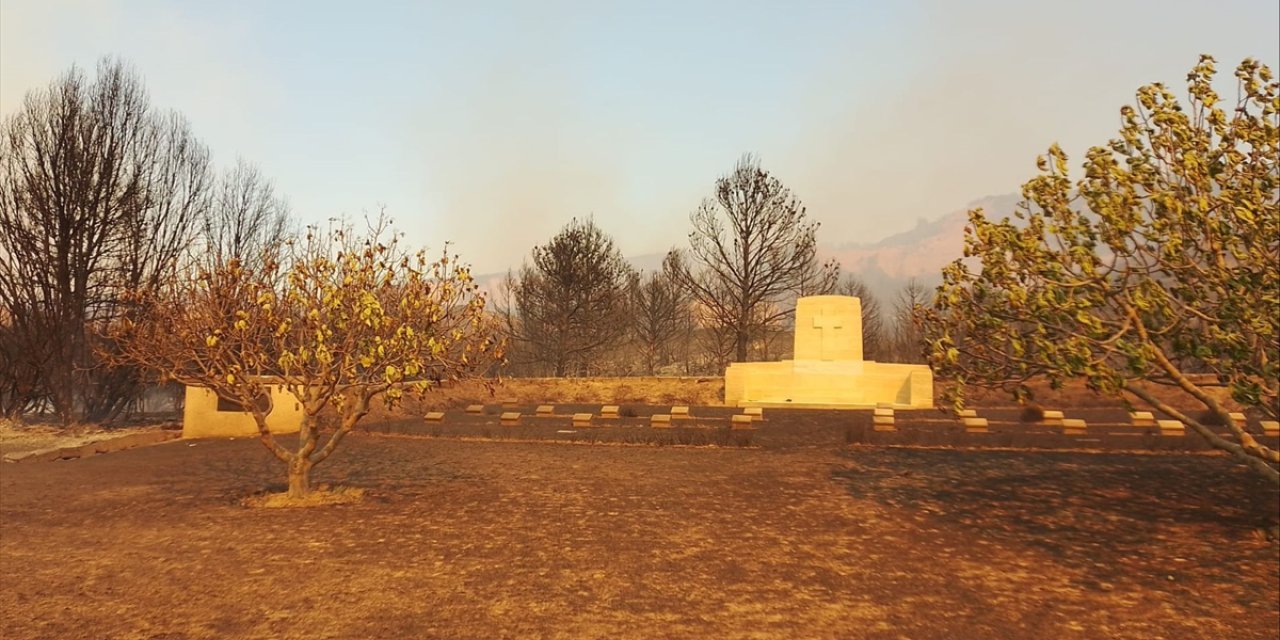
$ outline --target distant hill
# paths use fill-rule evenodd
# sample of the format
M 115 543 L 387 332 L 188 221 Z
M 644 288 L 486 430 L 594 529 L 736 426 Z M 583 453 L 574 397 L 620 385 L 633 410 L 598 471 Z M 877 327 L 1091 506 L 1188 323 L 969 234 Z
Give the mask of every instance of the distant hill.
M 834 258 L 840 262 L 843 272 L 856 274 L 886 306 L 891 305 L 899 290 L 913 277 L 930 289 L 938 284 L 942 267 L 961 256 L 963 251 L 963 233 L 969 210 L 981 207 L 993 218 L 1011 216 L 1021 196 L 1011 194 L 984 197 L 932 220 L 921 218 L 913 229 L 869 243 L 850 242 L 821 244 L 818 250 L 822 260 Z M 665 252 L 628 257 L 628 261 L 638 270 L 651 271 L 660 269 Z M 487 291 L 496 291 L 506 273 L 477 275 L 477 282 Z
M 941 282 L 941 268 L 963 254 L 963 237 L 968 211 L 980 207 L 990 216 L 997 218 L 1011 216 L 1021 197 L 1013 194 L 986 197 L 972 202 L 962 208 L 943 215 L 931 221 L 921 217 L 913 229 L 870 243 L 821 244 L 818 251 L 823 259 L 833 258 L 839 261 L 843 272 L 856 274 L 882 302 L 890 303 L 911 277 L 930 288 Z

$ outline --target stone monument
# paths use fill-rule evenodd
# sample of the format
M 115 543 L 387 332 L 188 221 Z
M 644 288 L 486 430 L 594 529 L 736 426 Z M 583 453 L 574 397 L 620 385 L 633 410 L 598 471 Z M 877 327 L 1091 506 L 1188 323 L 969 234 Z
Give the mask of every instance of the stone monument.
M 863 360 L 861 302 L 857 297 L 829 295 L 804 297 L 797 301 L 795 317 L 794 359 L 777 362 L 731 363 L 725 373 L 725 404 L 731 406 L 759 406 L 829 408 L 860 408 L 888 404 L 904 408 L 932 408 L 934 404 L 932 370 L 925 365 L 893 364 Z

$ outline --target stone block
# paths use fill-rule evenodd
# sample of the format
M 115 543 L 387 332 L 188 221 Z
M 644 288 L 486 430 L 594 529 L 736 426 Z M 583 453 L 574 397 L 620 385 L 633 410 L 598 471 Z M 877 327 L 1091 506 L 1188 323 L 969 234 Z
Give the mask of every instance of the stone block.
M 593 414 L 589 413 L 574 413 L 572 419 L 572 424 L 576 427 L 587 427 L 591 426 Z
M 653 414 L 650 419 L 650 425 L 654 428 L 672 428 L 672 422 L 673 416 L 669 414 Z
M 1247 425 L 1247 418 L 1245 414 L 1241 412 L 1230 412 L 1229 415 L 1234 422 L 1240 427 L 1242 428 Z
M 601 418 L 618 418 L 620 409 L 619 405 L 605 405 L 601 408 L 601 412 L 600 414 Z
M 1045 410 L 1043 413 L 1042 423 L 1051 426 L 1061 426 L 1065 418 L 1063 412 L 1059 410 Z
M 672 419 L 690 419 L 690 410 L 688 406 L 673 406 L 670 411 L 670 415 Z
M 535 415 L 542 416 L 549 416 L 554 414 L 554 405 L 545 404 L 543 405 L 538 405 L 535 410 Z
M 1180 436 L 1185 435 L 1185 426 L 1180 420 L 1158 420 L 1156 423 L 1162 436 Z
M 424 419 L 429 422 L 439 422 L 443 420 L 445 416 L 445 413 L 440 411 L 433 411 L 425 414 Z
M 1273 437 L 1280 436 L 1280 421 L 1269 420 L 1265 421 L 1261 421 L 1260 425 L 1263 431 L 1264 435 Z
M 879 432 L 891 432 L 896 431 L 895 421 L 893 415 L 875 415 L 873 418 L 873 430 Z
M 474 404 L 468 405 L 465 409 L 465 413 L 473 415 L 479 415 L 484 413 L 485 409 L 484 405 L 480 404 Z
M 731 431 L 753 431 L 757 429 L 753 425 L 753 420 L 752 416 L 746 415 L 732 415 L 730 422 Z
M 764 421 L 763 412 L 763 408 L 759 407 L 748 407 L 743 409 L 743 415 L 751 416 L 754 422 Z
M 1155 420 L 1154 416 L 1151 412 L 1141 411 L 1139 412 L 1132 412 L 1130 415 L 1131 422 L 1134 426 L 1141 427 L 1150 427 L 1155 425 Z
M 963 420 L 963 424 L 967 433 L 987 433 L 989 424 L 987 418 L 973 417 L 965 417 Z
M 1064 435 L 1085 435 L 1087 430 L 1087 424 L 1085 420 L 1081 419 L 1062 419 L 1061 424 Z
M 894 415 L 894 410 L 891 408 L 886 408 L 878 407 L 874 409 L 873 416 L 878 417 L 882 417 L 886 416 L 892 418 Z
M 500 423 L 507 425 L 514 425 L 519 423 L 522 414 L 518 412 L 505 412 L 500 415 Z
M 960 411 L 958 415 L 961 419 L 968 418 L 977 418 L 978 416 L 976 410 L 970 409 L 965 409 Z

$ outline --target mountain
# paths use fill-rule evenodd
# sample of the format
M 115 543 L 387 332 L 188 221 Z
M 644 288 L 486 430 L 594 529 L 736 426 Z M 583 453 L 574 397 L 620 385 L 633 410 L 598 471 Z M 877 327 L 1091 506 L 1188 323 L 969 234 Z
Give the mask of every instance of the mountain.
M 850 242 L 819 245 L 818 252 L 822 260 L 835 259 L 841 264 L 842 272 L 856 274 L 885 307 L 891 306 L 901 288 L 912 278 L 931 289 L 941 281 L 941 268 L 963 254 L 963 236 L 969 210 L 980 207 L 990 216 L 997 219 L 1012 215 L 1020 196 L 1012 194 L 985 197 L 932 220 L 921 218 L 913 229 L 869 243 Z M 627 258 L 635 269 L 649 271 L 660 269 L 664 253 L 652 253 Z M 506 273 L 495 273 L 475 277 L 481 288 L 492 293 L 497 291 Z
M 866 284 L 873 294 L 886 304 L 891 304 L 900 289 L 912 278 L 929 288 L 936 286 L 941 280 L 940 271 L 945 265 L 962 256 L 965 228 L 970 210 L 981 207 L 988 215 L 997 219 L 1012 215 L 1015 207 L 1021 198 L 1013 194 L 986 197 L 972 202 L 963 208 L 953 211 L 931 221 L 922 217 L 912 230 L 892 235 L 873 243 L 824 244 L 819 246 L 819 255 L 823 260 L 835 258 L 841 265 L 842 272 L 855 274 Z

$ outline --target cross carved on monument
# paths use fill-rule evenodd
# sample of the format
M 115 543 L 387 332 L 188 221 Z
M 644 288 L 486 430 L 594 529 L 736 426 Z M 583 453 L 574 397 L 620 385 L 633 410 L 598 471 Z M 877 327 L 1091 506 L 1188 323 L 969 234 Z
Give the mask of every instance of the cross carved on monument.
M 820 314 L 813 316 L 813 327 L 821 330 L 822 339 L 821 354 L 823 360 L 834 359 L 829 357 L 829 352 L 828 347 L 831 343 L 830 340 L 834 335 L 827 329 L 837 330 L 843 328 L 843 324 L 839 316 L 828 316 Z

